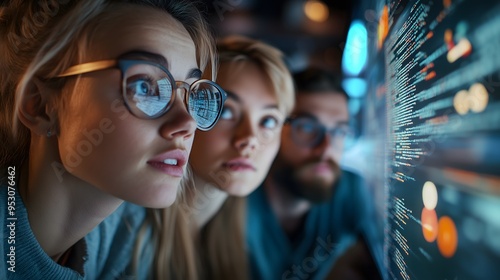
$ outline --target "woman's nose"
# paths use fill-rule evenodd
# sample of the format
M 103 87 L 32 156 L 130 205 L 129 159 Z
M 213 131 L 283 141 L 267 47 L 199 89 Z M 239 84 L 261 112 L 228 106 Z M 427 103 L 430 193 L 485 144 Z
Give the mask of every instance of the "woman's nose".
M 163 138 L 171 140 L 178 137 L 182 137 L 183 139 L 187 139 L 191 137 L 194 137 L 194 133 L 196 129 L 196 122 L 190 114 L 184 102 L 184 95 L 187 90 L 183 88 L 179 88 L 175 91 L 176 97 L 174 103 L 168 112 L 162 117 L 164 121 L 161 127 L 160 132 Z
M 258 149 L 259 145 L 258 132 L 256 128 L 248 117 L 244 117 L 236 129 L 236 133 L 234 139 L 234 143 L 233 143 L 235 147 L 240 153 L 243 156 L 251 154 Z

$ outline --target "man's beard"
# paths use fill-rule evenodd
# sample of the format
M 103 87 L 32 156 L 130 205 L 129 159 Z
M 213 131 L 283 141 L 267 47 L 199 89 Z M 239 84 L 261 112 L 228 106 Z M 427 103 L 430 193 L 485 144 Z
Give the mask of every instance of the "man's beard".
M 332 196 L 335 189 L 335 185 L 341 174 L 341 170 L 338 164 L 334 160 L 329 160 L 326 162 L 333 175 L 333 180 L 326 180 L 325 178 L 318 175 L 314 176 L 308 176 L 310 178 L 304 178 L 305 176 L 304 172 L 308 171 L 311 172 L 311 167 L 321 162 L 320 160 L 314 159 L 302 164 L 297 167 L 293 167 L 284 161 L 277 159 L 273 167 L 274 167 L 273 178 L 280 187 L 297 197 L 305 199 L 313 203 L 318 203 L 328 201 Z

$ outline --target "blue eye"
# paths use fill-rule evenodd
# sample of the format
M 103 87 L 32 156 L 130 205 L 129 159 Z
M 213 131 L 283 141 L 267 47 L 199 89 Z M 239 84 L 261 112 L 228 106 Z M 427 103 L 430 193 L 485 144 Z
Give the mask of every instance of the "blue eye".
M 271 129 L 273 129 L 277 127 L 278 125 L 278 120 L 276 118 L 269 116 L 267 116 L 262 119 L 261 124 L 264 128 Z
M 147 77 L 138 77 L 136 78 L 130 78 L 127 82 L 127 89 L 131 94 L 133 96 L 137 95 L 146 96 L 158 96 L 158 92 L 153 84 L 155 84 Z
M 128 78 L 126 86 L 127 96 L 127 101 L 129 105 L 137 110 L 142 114 L 149 118 L 154 117 L 159 114 L 167 108 L 172 98 L 172 91 L 171 84 L 168 79 L 155 79 L 149 75 L 136 75 Z
M 221 112 L 220 119 L 223 119 L 228 120 L 233 118 L 234 116 L 234 114 L 230 107 L 224 106 Z
M 138 89 L 137 91 L 143 93 L 143 94 L 147 94 L 149 91 L 149 85 L 147 83 L 143 82 L 142 82 L 137 85 Z

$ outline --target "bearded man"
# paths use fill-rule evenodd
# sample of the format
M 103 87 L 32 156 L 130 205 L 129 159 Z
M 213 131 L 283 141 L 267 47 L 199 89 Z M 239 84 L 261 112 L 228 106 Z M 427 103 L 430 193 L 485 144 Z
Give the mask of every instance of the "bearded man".
M 247 231 L 247 245 L 252 275 L 251 279 L 377 279 L 377 273 L 363 237 L 365 227 L 369 224 L 368 213 L 369 201 L 361 179 L 357 174 L 340 168 L 340 163 L 345 146 L 351 134 L 349 123 L 348 96 L 342 88 L 339 78 L 327 71 L 317 68 L 310 68 L 294 75 L 296 87 L 296 105 L 291 115 L 286 121 L 282 131 L 281 146 L 277 156 L 264 183 L 248 198 Z M 367 259 L 372 269 L 368 273 L 363 265 Z M 342 261 L 342 268 L 335 268 L 335 263 Z M 347 259 L 356 265 L 344 265 Z M 358 266 L 358 262 L 363 262 L 362 266 Z

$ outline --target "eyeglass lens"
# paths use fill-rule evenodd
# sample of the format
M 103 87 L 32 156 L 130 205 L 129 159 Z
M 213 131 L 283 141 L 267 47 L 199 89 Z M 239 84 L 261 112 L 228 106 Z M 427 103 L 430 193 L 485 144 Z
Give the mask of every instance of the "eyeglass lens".
M 323 125 L 317 121 L 307 118 L 296 118 L 291 121 L 292 129 L 292 135 L 294 140 L 300 145 L 311 147 L 317 146 L 325 137 L 326 133 L 330 134 L 332 138 L 338 139 L 342 139 L 349 135 L 350 133 L 349 127 L 345 125 L 342 125 L 329 130 Z
M 224 101 L 222 97 L 223 93 L 217 88 L 212 84 L 208 82 L 199 81 L 192 84 L 188 102 L 189 107 L 189 111 L 192 116 L 196 121 L 199 127 L 208 128 L 212 126 L 217 120 L 219 116 Z
M 126 100 L 130 108 L 136 116 L 146 118 L 155 118 L 162 114 L 167 108 L 169 106 L 172 99 L 173 86 L 167 74 L 156 66 L 145 64 L 137 64 L 128 68 L 125 74 L 124 81 L 125 79 Z
M 127 105 L 133 114 L 138 117 L 147 119 L 158 118 L 169 110 L 174 100 L 173 93 L 175 82 L 167 72 L 155 65 L 143 63 L 145 64 L 134 64 L 127 68 L 124 74 L 124 94 Z M 186 101 L 189 112 L 196 122 L 199 129 L 205 130 L 212 127 L 217 120 L 224 101 L 222 92 L 209 81 L 203 80 L 194 83 L 190 88 Z

